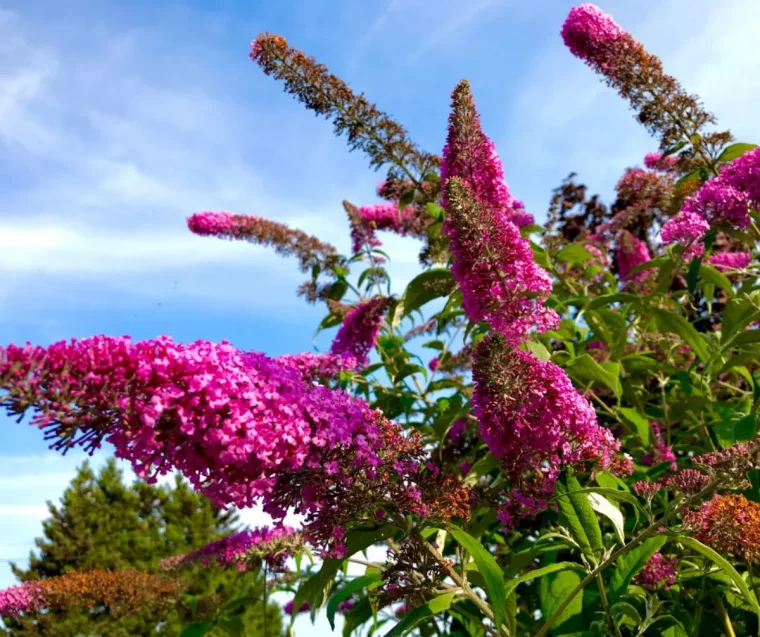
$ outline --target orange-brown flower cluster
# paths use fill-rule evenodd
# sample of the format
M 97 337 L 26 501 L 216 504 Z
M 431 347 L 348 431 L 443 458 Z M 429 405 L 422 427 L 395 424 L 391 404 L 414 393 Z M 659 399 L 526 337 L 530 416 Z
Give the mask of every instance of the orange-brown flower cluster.
M 290 47 L 284 37 L 266 33 L 260 35 L 253 41 L 250 56 L 266 74 L 284 82 L 286 93 L 293 95 L 307 107 L 316 113 L 332 119 L 336 135 L 347 134 L 350 148 L 362 150 L 370 159 L 370 164 L 376 168 L 391 164 L 390 174 L 400 179 L 407 177 L 419 186 L 426 174 L 436 169 L 440 161 L 438 157 L 422 151 L 409 139 L 405 129 L 361 95 L 355 94 L 344 81 L 329 73 L 327 67 L 301 51 Z
M 168 605 L 176 600 L 183 588 L 182 580 L 129 569 L 115 571 L 95 570 L 69 573 L 45 579 L 28 581 L 0 592 L 0 611 L 4 614 L 14 615 L 46 609 L 91 608 L 106 606 L 116 615 L 135 612 L 148 606 L 153 607 Z M 5 597 L 13 597 L 15 603 L 10 607 Z M 18 602 L 23 598 L 23 603 Z
M 756 562 L 760 557 L 760 504 L 747 500 L 743 495 L 716 495 L 713 499 L 705 503 L 699 510 L 687 513 L 684 521 L 691 529 L 694 538 L 722 553 L 731 553 L 749 562 Z
M 375 524 L 378 520 L 402 518 L 410 514 L 437 521 L 465 520 L 469 518 L 474 495 L 472 489 L 457 479 L 443 473 L 434 465 L 424 463 L 427 455 L 421 435 L 417 433 L 405 437 L 401 426 L 386 419 L 378 412 L 377 425 L 381 439 L 378 461 L 370 464 L 357 462 L 349 450 L 339 447 L 325 449 L 323 458 L 313 466 L 304 466 L 276 485 L 270 497 L 274 507 L 290 508 L 294 501 L 301 501 L 294 511 L 304 516 L 303 527 L 304 535 L 312 544 L 322 546 L 339 545 L 344 535 L 357 525 Z

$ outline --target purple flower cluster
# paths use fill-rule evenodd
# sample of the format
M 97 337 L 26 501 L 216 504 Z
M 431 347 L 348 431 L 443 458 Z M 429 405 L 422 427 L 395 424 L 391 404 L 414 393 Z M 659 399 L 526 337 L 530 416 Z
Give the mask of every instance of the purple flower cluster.
M 162 570 L 175 570 L 184 566 L 199 563 L 204 565 L 215 564 L 234 567 L 241 571 L 247 570 L 254 559 L 266 560 L 272 570 L 281 570 L 284 566 L 285 559 L 301 544 L 300 535 L 292 528 L 284 526 L 270 528 L 264 527 L 237 532 L 188 553 L 165 559 L 159 564 Z
M 359 304 L 352 308 L 346 315 L 332 344 L 331 354 L 356 361 L 356 366 L 360 367 L 367 366 L 369 359 L 369 353 L 376 344 L 383 318 L 392 301 L 390 297 L 381 296 Z
M 738 229 L 747 228 L 751 222 L 748 210 L 760 207 L 760 148 L 756 148 L 722 167 L 719 175 L 705 182 L 697 192 L 686 200 L 679 214 L 672 218 L 662 228 L 662 238 L 665 243 L 681 243 L 686 249 L 685 258 L 702 255 L 705 246 L 695 243 L 703 237 L 712 226 L 723 223 Z
M 553 363 L 541 361 L 529 353 L 509 348 L 497 337 L 489 336 L 479 343 L 475 353 L 473 402 L 483 438 L 493 454 L 501 459 L 504 469 L 517 487 L 509 496 L 509 503 L 500 513 L 500 519 L 508 526 L 528 514 L 533 514 L 546 506 L 545 499 L 553 493 L 557 478 L 564 467 L 595 461 L 604 467 L 609 466 L 619 445 L 610 432 L 598 424 L 595 411 L 588 401 L 578 394 L 564 371 Z
M 667 558 L 658 551 L 651 557 L 647 563 L 634 579 L 635 583 L 650 591 L 654 591 L 658 586 L 662 585 L 666 590 L 676 582 L 676 572 L 677 558 Z

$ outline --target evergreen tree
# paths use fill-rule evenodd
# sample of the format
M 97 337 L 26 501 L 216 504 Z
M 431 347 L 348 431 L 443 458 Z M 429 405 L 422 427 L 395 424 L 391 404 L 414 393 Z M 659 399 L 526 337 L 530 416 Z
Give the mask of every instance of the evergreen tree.
M 173 486 L 157 486 L 138 481 L 131 485 L 125 485 L 121 471 L 111 459 L 97 476 L 85 461 L 63 495 L 59 507 L 48 502 L 50 517 L 43 522 L 43 537 L 36 540 L 37 553 L 31 552 L 27 570 L 12 565 L 13 572 L 20 581 L 52 577 L 73 571 L 132 568 L 157 573 L 160 559 L 190 551 L 236 530 L 238 519 L 234 512 L 219 510 L 178 476 Z M 263 581 L 259 575 L 199 566 L 179 573 L 188 583 L 181 602 L 173 610 L 146 610 L 138 614 L 115 616 L 107 607 L 93 610 L 73 609 L 28 615 L 18 620 L 5 619 L 6 635 L 41 635 L 55 637 L 87 636 L 130 637 L 145 635 L 179 635 L 184 624 L 210 617 L 225 602 L 244 597 L 249 600 L 242 618 L 242 634 L 255 637 L 262 635 L 274 637 L 283 633 L 279 608 L 271 603 L 263 613 Z

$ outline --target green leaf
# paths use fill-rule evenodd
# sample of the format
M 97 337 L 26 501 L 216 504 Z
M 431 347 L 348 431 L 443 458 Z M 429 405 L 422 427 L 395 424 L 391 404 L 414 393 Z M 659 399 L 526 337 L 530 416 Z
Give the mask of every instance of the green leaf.
M 703 361 L 709 359 L 709 352 L 706 342 L 697 330 L 682 316 L 674 312 L 658 308 L 653 308 L 652 312 L 654 315 L 658 326 L 661 332 L 666 333 L 672 333 L 681 337 Z
M 726 343 L 737 333 L 755 319 L 758 313 L 749 299 L 745 298 L 734 298 L 727 302 L 723 315 L 723 321 L 721 329 L 721 337 L 722 343 Z
M 693 181 L 701 179 L 700 174 L 700 169 L 698 168 L 693 171 L 683 176 L 675 182 L 675 189 L 678 190 L 683 186 Z
M 357 604 L 353 607 L 345 617 L 343 631 L 343 636 L 348 637 L 353 634 L 354 630 L 366 622 L 373 617 L 373 609 L 367 597 L 359 600 Z
M 679 536 L 678 541 L 698 553 L 706 557 L 712 561 L 728 575 L 757 615 L 760 617 L 760 606 L 754 594 L 749 588 L 746 582 L 731 564 L 717 552 L 693 538 Z
M 502 571 L 492 554 L 484 548 L 479 541 L 456 526 L 451 526 L 451 533 L 454 538 L 473 558 L 477 567 L 485 582 L 485 590 L 492 607 L 497 626 L 503 624 L 506 618 L 506 600 L 505 583 Z
M 717 161 L 724 162 L 732 161 L 758 146 L 756 144 L 744 143 L 734 143 L 724 149 L 720 156 L 718 157 Z
M 346 550 L 344 559 L 324 559 L 320 571 L 301 584 L 294 598 L 293 610 L 294 616 L 303 603 L 308 601 L 314 614 L 323 605 L 334 583 L 335 576 L 347 558 L 359 552 L 380 541 L 391 537 L 397 530 L 389 524 L 375 529 L 364 529 L 352 531 L 346 536 Z
M 567 245 L 557 252 L 555 259 L 561 263 L 566 263 L 570 265 L 586 261 L 594 257 L 593 253 L 592 253 L 582 245 L 578 243 L 572 243 Z
M 442 221 L 445 215 L 445 211 L 439 204 L 432 202 L 428 202 L 426 205 L 427 210 L 431 217 L 436 221 Z
M 405 363 L 393 377 L 393 383 L 397 384 L 409 376 L 419 373 L 423 374 L 425 377 L 427 374 L 427 370 L 423 367 L 417 364 Z
M 399 318 L 408 315 L 433 299 L 448 295 L 453 287 L 453 277 L 449 269 L 441 268 L 434 268 L 423 272 L 414 278 L 408 285 L 403 295 L 398 301 L 395 316 Z
M 528 351 L 533 354 L 536 358 L 543 362 L 550 361 L 551 356 L 549 352 L 544 345 L 539 342 L 535 341 L 527 341 L 525 345 Z
M 689 267 L 686 278 L 688 291 L 691 296 L 693 296 L 696 290 L 699 278 L 700 268 L 702 263 L 701 258 L 697 257 L 692 260 L 692 261 Z
M 245 625 L 242 618 L 238 616 L 233 617 L 223 617 L 218 619 L 217 625 L 225 631 L 228 635 L 232 635 L 234 637 L 240 637 L 245 635 Z
M 618 376 L 610 372 L 609 370 L 602 367 L 588 354 L 583 354 L 572 361 L 567 368 L 570 374 L 579 378 L 594 381 L 603 384 L 612 391 L 616 397 L 621 397 L 622 389 Z
M 453 599 L 456 593 L 446 593 L 436 597 L 425 604 L 408 613 L 405 617 L 388 632 L 384 637 L 400 637 L 406 634 L 410 631 L 418 624 L 425 619 L 450 608 Z
M 613 525 L 617 537 L 621 544 L 625 545 L 624 518 L 622 512 L 606 498 L 598 493 L 591 493 L 587 494 L 591 507 L 598 513 L 608 518 Z
M 582 581 L 582 577 L 577 571 L 565 570 L 545 577 L 541 579 L 539 588 L 542 616 L 548 619 L 578 585 Z M 567 634 L 574 631 L 580 631 L 582 627 L 582 617 L 584 592 L 582 589 L 557 617 L 550 632 L 554 635 Z
M 207 634 L 215 625 L 211 622 L 196 622 L 185 627 L 182 631 L 180 637 L 200 637 Z
M 753 414 L 742 416 L 739 414 L 731 414 L 730 416 L 713 426 L 713 430 L 721 447 L 725 449 L 739 442 L 754 440 L 756 436 L 757 428 L 757 415 Z
M 612 574 L 608 589 L 609 601 L 612 605 L 617 602 L 626 591 L 632 579 L 646 564 L 653 555 L 662 548 L 667 538 L 663 535 L 657 535 L 646 540 L 617 559 L 615 570 Z
M 582 572 L 586 572 L 582 565 L 575 562 L 557 562 L 530 571 L 506 582 L 506 589 L 508 597 L 515 590 L 520 583 L 538 579 L 546 575 L 556 572 L 570 570 L 577 570 Z
M 326 608 L 326 614 L 332 630 L 335 629 L 334 621 L 337 610 L 340 604 L 348 599 L 355 593 L 363 589 L 369 585 L 381 579 L 381 574 L 376 572 L 361 576 L 356 578 L 348 582 L 330 598 Z
M 681 141 L 668 149 L 664 152 L 662 156 L 663 158 L 674 154 L 686 146 L 689 143 L 685 141 Z
M 575 477 L 568 475 L 564 481 L 558 481 L 556 487 L 558 505 L 567 522 L 572 537 L 592 564 L 598 564 L 598 557 L 604 550 L 602 535 L 596 516 L 586 494 L 580 493 L 581 485 Z
M 399 200 L 398 209 L 402 210 L 412 203 L 414 199 L 415 193 L 415 189 L 413 188 L 408 190 L 403 194 Z
M 648 419 L 632 408 L 620 407 L 618 410 L 621 415 L 635 426 L 640 439 L 642 443 L 645 447 L 648 447 L 650 443 L 650 425 Z
M 703 281 L 720 288 L 727 292 L 732 298 L 734 294 L 733 287 L 729 279 L 723 274 L 707 263 L 703 263 L 700 270 L 700 276 Z

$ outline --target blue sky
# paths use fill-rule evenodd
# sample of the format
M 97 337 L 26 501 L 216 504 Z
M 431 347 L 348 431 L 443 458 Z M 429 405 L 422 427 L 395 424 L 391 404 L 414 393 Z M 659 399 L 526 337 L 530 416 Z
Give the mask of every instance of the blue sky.
M 347 251 L 350 241 L 340 200 L 371 203 L 380 175 L 368 170 L 363 155 L 348 153 L 344 141 L 333 137 L 330 125 L 307 111 L 247 59 L 250 41 L 261 31 L 278 33 L 317 58 L 405 125 L 419 145 L 438 153 L 443 144 L 450 91 L 461 77 L 470 78 L 485 128 L 498 146 L 512 191 L 541 219 L 553 188 L 572 169 L 594 190 L 608 196 L 624 167 L 637 164 L 656 145 L 634 121 L 625 104 L 564 48 L 558 33 L 571 1 L 515 2 L 511 0 L 411 0 L 171 1 L 6 0 L 0 13 L 0 273 L 0 342 L 48 343 L 64 338 L 110 332 L 144 339 L 167 333 L 179 340 L 228 339 L 239 347 L 277 354 L 308 349 L 322 310 L 305 305 L 293 292 L 302 278 L 294 264 L 257 247 L 194 237 L 186 231 L 184 217 L 197 210 L 227 210 L 259 214 L 303 228 Z M 759 50 L 753 45 L 760 22 L 760 5 L 754 0 L 609 1 L 599 2 L 652 51 L 743 141 L 760 141 L 757 118 Z M 48 452 L 38 431 L 0 420 L 0 560 L 25 556 L 45 514 L 44 500 L 57 498 L 83 456 L 59 458 Z M 418 248 L 412 240 L 387 237 L 397 289 L 414 273 Z M 4 562 L 0 562 L 0 586 L 11 582 Z

